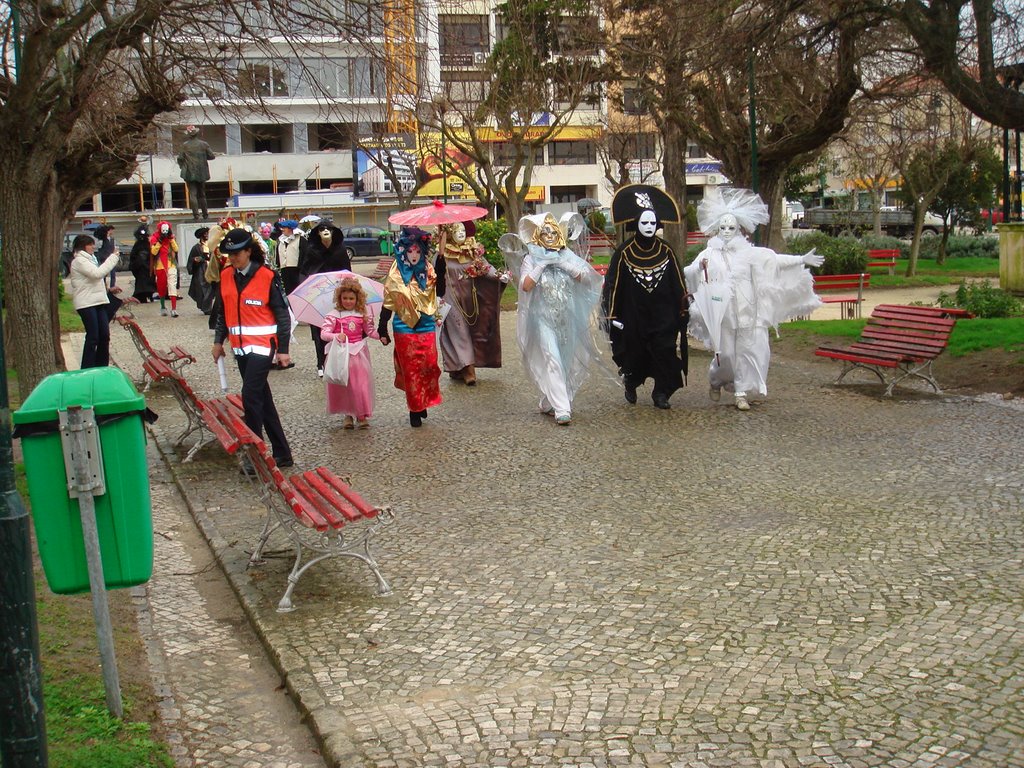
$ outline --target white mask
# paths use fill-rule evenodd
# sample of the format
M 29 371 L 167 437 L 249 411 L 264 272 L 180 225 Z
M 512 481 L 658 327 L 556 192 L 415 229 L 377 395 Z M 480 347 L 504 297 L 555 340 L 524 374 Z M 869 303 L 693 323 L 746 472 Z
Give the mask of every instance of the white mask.
M 639 218 L 637 225 L 637 230 L 640 235 L 644 237 L 653 237 L 657 230 L 657 219 L 656 214 L 652 211 L 648 210 L 643 212 Z
M 717 236 L 724 242 L 728 242 L 738 234 L 738 229 L 736 220 L 734 216 L 730 214 L 725 214 L 721 219 L 718 228 Z
M 451 238 L 454 243 L 459 244 L 463 243 L 466 239 L 466 232 L 464 224 L 460 223 L 455 223 L 451 228 Z
M 325 228 L 320 230 L 319 234 L 322 242 L 324 246 L 330 246 L 332 239 L 332 234 L 330 230 Z

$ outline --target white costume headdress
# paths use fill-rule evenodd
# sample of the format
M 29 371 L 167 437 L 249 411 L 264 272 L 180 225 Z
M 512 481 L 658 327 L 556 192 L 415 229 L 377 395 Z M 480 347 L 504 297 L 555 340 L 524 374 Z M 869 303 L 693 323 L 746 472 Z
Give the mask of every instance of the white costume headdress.
M 726 188 L 712 188 L 698 205 L 697 212 L 699 229 L 706 235 L 716 234 L 722 217 L 729 214 L 734 216 L 739 227 L 746 233 L 752 233 L 758 225 L 767 224 L 769 220 L 769 210 L 758 194 L 750 190 L 725 187 Z

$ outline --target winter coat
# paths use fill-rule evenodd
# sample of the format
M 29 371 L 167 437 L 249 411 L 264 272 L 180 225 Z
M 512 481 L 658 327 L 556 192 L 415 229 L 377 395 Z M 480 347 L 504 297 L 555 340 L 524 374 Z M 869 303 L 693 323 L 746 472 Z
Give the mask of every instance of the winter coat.
M 75 310 L 96 306 L 105 305 L 109 302 L 104 279 L 118 265 L 118 257 L 112 254 L 98 266 L 93 256 L 84 251 L 78 251 L 72 261 L 70 272 L 70 290 Z

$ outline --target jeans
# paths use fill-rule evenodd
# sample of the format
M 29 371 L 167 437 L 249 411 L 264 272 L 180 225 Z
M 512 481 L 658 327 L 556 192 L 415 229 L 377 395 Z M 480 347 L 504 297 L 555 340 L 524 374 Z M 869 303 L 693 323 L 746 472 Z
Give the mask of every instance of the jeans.
M 85 338 L 80 368 L 84 369 L 109 365 L 109 347 L 110 341 L 109 318 L 107 311 L 107 305 L 98 305 L 77 310 L 85 328 Z

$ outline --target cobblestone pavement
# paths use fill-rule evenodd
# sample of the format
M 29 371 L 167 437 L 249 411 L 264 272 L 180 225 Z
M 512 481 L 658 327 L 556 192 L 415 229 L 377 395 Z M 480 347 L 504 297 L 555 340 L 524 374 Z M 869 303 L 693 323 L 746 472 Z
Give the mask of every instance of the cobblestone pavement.
M 205 534 L 330 763 L 340 766 L 760 766 L 1024 766 L 1024 585 L 1021 456 L 1024 450 L 1020 403 L 907 394 L 885 399 L 867 389 L 830 387 L 836 368 L 810 358 L 777 360 L 771 371 L 769 399 L 746 414 L 707 399 L 705 354 L 693 354 L 690 386 L 673 396 L 671 411 L 653 409 L 648 389 L 629 407 L 613 381 L 593 375 L 577 399 L 572 427 L 559 429 L 539 413 L 515 351 L 513 313 L 503 316 L 505 368 L 481 371 L 475 389 L 443 379 L 444 400 L 419 431 L 409 428 L 403 400 L 390 383 L 390 351 L 374 344 L 378 407 L 369 431 L 346 431 L 323 411 L 322 384 L 314 377 L 309 337 L 301 330 L 294 370 L 272 374 L 272 385 L 299 468 L 323 464 L 349 475 L 368 499 L 394 504 L 399 518 L 376 547 L 394 596 L 378 598 L 368 569 L 352 559 L 320 563 L 301 578 L 291 614 L 275 613 L 291 563 L 285 556 L 246 571 L 247 554 L 259 532 L 261 510 L 252 492 L 216 444 L 202 449 L 193 463 L 168 462 Z M 154 305 L 139 308 L 140 323 L 157 347 L 179 342 L 200 358 L 184 372 L 202 396 L 218 393 L 205 320 L 187 301 L 181 319 L 160 318 Z M 149 395 L 159 436 L 174 436 L 183 419 L 167 390 L 157 385 Z M 126 333 L 114 328 L 114 356 L 134 375 L 142 370 Z
M 160 703 L 161 718 L 167 728 L 172 755 L 178 768 L 323 768 L 317 745 L 282 688 L 280 677 L 271 666 L 194 523 L 159 453 L 150 447 L 150 471 L 156 541 L 153 578 L 146 585 L 132 589 Z

